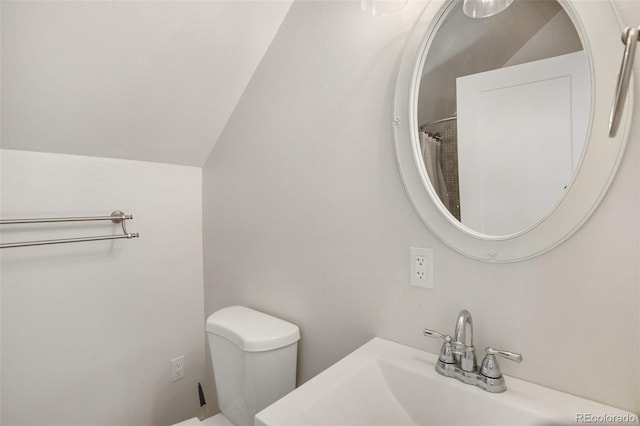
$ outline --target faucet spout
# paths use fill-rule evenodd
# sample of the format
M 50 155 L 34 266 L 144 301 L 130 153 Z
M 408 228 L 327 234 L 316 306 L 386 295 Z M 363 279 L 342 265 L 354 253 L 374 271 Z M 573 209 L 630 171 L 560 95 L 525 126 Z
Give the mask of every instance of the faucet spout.
M 474 345 L 473 347 L 473 326 L 472 317 L 469 311 L 465 310 L 462 310 L 459 315 L 456 324 L 454 335 L 454 348 L 455 360 L 459 362 L 462 370 L 466 372 L 477 372 L 477 364 Z
M 473 326 L 472 317 L 469 311 L 465 310 L 462 310 L 459 315 L 456 324 L 454 335 L 454 341 L 462 344 L 467 347 L 473 347 Z

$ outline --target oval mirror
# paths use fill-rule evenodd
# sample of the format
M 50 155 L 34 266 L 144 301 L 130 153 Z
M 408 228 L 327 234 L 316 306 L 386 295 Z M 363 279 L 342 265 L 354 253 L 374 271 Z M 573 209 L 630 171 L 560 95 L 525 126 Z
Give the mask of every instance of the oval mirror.
M 620 41 L 621 27 L 610 2 L 574 2 L 550 0 L 516 0 L 483 19 L 465 15 L 464 0 L 430 1 L 410 35 L 399 72 L 394 111 L 396 152 L 405 187 L 415 208 L 428 227 L 449 246 L 475 259 L 500 262 L 521 260 L 543 253 L 566 239 L 587 219 L 608 188 L 624 151 L 631 111 L 631 99 L 627 99 L 621 130 L 615 138 L 608 138 L 607 120 L 624 45 Z

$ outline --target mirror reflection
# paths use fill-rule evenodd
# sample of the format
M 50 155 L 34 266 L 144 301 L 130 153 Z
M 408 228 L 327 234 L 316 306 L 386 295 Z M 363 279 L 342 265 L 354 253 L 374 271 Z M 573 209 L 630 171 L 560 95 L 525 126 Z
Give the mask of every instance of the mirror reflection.
M 486 18 L 471 18 L 463 13 L 463 1 L 452 1 L 428 45 L 419 90 L 417 113 L 420 150 L 431 186 L 441 203 L 455 219 L 472 231 L 491 236 L 507 236 L 526 230 L 548 215 L 564 194 L 580 162 L 586 140 L 591 101 L 588 60 L 579 36 L 571 20 L 560 4 L 554 0 L 516 0 L 501 12 Z

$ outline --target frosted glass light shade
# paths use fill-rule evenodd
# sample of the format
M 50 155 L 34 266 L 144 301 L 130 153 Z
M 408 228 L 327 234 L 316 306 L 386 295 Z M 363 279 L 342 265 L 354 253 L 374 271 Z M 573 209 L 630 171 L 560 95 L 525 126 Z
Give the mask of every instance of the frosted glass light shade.
M 497 14 L 503 11 L 512 4 L 514 0 L 464 0 L 463 7 L 463 11 L 466 16 L 473 18 L 486 18 Z

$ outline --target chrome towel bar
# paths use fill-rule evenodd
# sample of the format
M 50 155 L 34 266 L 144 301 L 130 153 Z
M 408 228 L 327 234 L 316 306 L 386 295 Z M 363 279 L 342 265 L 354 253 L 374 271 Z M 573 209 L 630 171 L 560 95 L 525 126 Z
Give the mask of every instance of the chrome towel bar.
M 625 45 L 625 49 L 622 60 L 613 104 L 609 122 L 609 137 L 614 137 L 617 133 L 621 118 L 623 109 L 631 79 L 631 75 L 637 44 L 640 39 L 640 27 L 635 28 L 629 27 L 624 29 L 622 36 L 622 41 Z
M 0 248 L 9 248 L 33 246 L 56 244 L 93 241 L 129 238 L 139 238 L 139 233 L 129 233 L 126 228 L 124 221 L 133 219 L 133 215 L 125 215 L 122 211 L 116 210 L 109 216 L 85 217 L 40 218 L 28 219 L 8 219 L 0 220 L 0 225 L 30 224 L 37 223 L 70 222 L 95 221 L 109 220 L 122 226 L 123 234 L 115 235 L 100 236 L 73 238 L 33 241 L 8 243 L 1 243 Z

